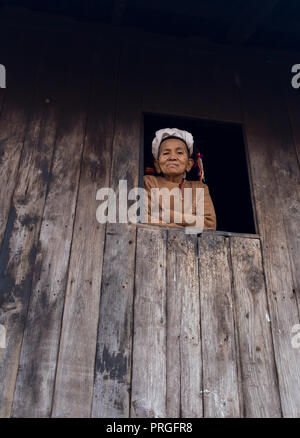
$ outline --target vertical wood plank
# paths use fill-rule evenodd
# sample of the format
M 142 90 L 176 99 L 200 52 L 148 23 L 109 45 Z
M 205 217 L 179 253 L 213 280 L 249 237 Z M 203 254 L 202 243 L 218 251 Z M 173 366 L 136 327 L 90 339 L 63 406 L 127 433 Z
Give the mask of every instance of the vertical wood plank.
M 291 148 L 288 156 L 284 158 L 285 166 L 277 166 L 280 170 L 280 187 L 288 190 L 282 195 L 285 201 L 285 225 L 287 233 L 288 247 L 291 260 L 294 287 L 297 298 L 299 312 L 300 314 L 300 175 L 299 171 L 300 163 L 300 102 L 299 89 L 294 89 L 291 84 L 290 79 L 290 71 L 292 62 L 283 64 L 278 71 L 277 78 L 280 75 L 282 86 L 282 92 L 285 104 L 285 108 L 287 108 L 292 138 L 291 144 L 286 145 Z M 279 157 L 277 163 L 280 165 Z
M 36 87 L 36 80 L 38 76 L 38 67 L 44 42 L 45 35 L 41 35 L 37 43 L 35 33 L 30 32 L 23 38 L 23 56 L 19 52 L 20 58 L 11 71 L 11 87 L 6 97 L 2 116 L 0 120 L 1 165 L 0 170 L 0 243 L 3 236 L 0 254 L 0 322 L 6 329 L 6 348 L 0 350 L 0 417 L 6 417 L 10 416 L 26 315 L 30 292 L 31 272 L 30 264 L 34 255 L 34 250 L 33 246 L 36 241 L 36 229 L 35 225 L 41 212 L 43 193 L 39 193 L 43 186 L 43 175 L 41 171 L 40 161 L 37 155 L 38 139 L 41 126 L 41 116 L 36 114 L 28 128 L 28 118 L 33 109 L 32 103 Z M 47 156 L 49 145 L 46 141 L 43 150 Z M 35 99 L 35 106 L 41 106 Z M 23 143 L 26 136 L 24 149 Z
M 134 322 L 133 355 L 132 384 L 131 417 L 143 417 L 160 418 L 166 416 L 166 242 L 167 236 L 166 231 L 139 228 L 137 232 L 137 241 L 135 287 Z
M 232 291 L 231 286 L 231 274 L 227 238 L 210 233 L 201 235 L 198 241 L 200 253 L 199 265 L 200 287 L 201 325 L 203 368 L 203 395 L 204 417 L 241 417 L 240 407 L 237 362 L 238 356 L 236 349 Z
M 299 360 L 299 352 L 291 346 L 292 328 L 295 324 L 299 324 L 299 313 L 293 281 L 293 265 L 290 257 L 289 246 L 293 247 L 298 230 L 294 228 L 299 223 L 297 217 L 299 190 L 297 191 L 298 170 L 296 168 L 295 154 L 291 142 L 291 134 L 287 124 L 287 114 L 280 96 L 280 80 L 277 85 L 278 93 L 274 92 L 272 73 L 262 64 L 259 69 L 245 63 L 240 65 L 241 91 L 250 165 L 253 179 L 253 188 L 259 228 L 262 244 L 264 267 L 265 272 L 276 361 L 279 379 L 279 386 L 283 416 L 288 417 L 298 417 L 300 413 L 300 394 L 299 390 L 300 372 L 298 364 Z
M 103 255 L 105 231 L 105 224 L 98 224 L 96 217 L 97 204 L 96 195 L 98 189 L 109 186 L 109 173 L 111 158 L 111 148 L 113 133 L 113 126 L 115 114 L 116 76 L 119 52 L 119 48 L 113 41 L 109 42 L 101 40 L 94 55 L 95 63 L 93 69 L 94 73 L 83 158 L 73 237 L 73 241 L 70 258 L 69 272 L 64 311 L 59 355 L 57 367 L 52 417 L 90 417 L 92 403 L 97 332 L 98 324 Z M 107 303 L 105 307 L 106 311 L 117 303 Z M 123 263 L 120 258 L 118 265 Z M 107 271 L 111 266 L 106 266 Z
M 86 121 L 88 95 L 90 83 L 91 41 L 83 39 L 79 34 L 78 39 L 69 40 L 68 50 L 74 45 L 71 55 L 70 64 L 64 65 L 68 73 L 67 83 L 61 97 L 54 94 L 53 98 L 59 100 L 59 122 L 56 133 L 56 142 L 51 171 L 51 179 L 44 209 L 38 244 L 36 249 L 32 287 L 20 362 L 15 399 L 14 416 L 29 417 L 47 417 L 51 414 L 54 383 L 65 294 L 66 283 L 77 195 L 79 175 Z
M 57 64 L 62 53 L 54 46 L 52 38 L 48 35 L 45 58 L 41 66 L 31 116 L 21 157 L 17 184 L 14 195 L 13 204 L 17 217 L 15 222 L 11 248 L 16 252 L 15 259 L 21 269 L 16 275 L 25 277 L 27 281 L 28 293 L 30 293 L 31 283 L 40 230 L 46 195 L 50 178 L 50 170 L 54 147 L 57 117 L 56 109 L 51 99 L 56 93 L 62 90 L 64 79 L 57 67 L 64 67 Z M 24 408 L 27 394 L 21 393 L 20 387 L 24 382 L 20 382 L 22 371 L 17 381 L 12 414 L 18 416 L 18 410 Z
M 287 246 L 291 263 L 291 267 L 293 283 L 293 292 L 296 297 L 299 314 L 300 312 L 300 177 L 298 139 L 299 132 L 295 131 L 293 115 L 289 119 L 289 107 L 284 98 L 284 92 L 280 86 L 277 93 L 273 92 L 275 85 L 280 84 L 282 67 L 276 69 L 271 81 L 271 87 L 265 87 L 266 99 L 270 108 L 276 108 L 271 112 L 272 122 L 276 127 L 279 132 L 275 133 L 277 145 L 274 149 L 271 163 L 275 174 L 283 217 L 286 236 Z M 265 76 L 270 77 L 270 69 L 268 68 Z M 286 76 L 289 70 L 287 67 Z M 271 143 L 268 143 L 269 148 Z
M 95 369 L 95 375 L 92 414 L 93 417 L 128 417 L 130 412 L 130 392 L 131 370 L 133 305 L 135 258 L 135 244 L 136 240 L 135 225 L 123 223 L 112 224 L 108 222 L 106 230 L 103 270 L 103 276 L 101 288 L 100 309 Z M 139 46 L 122 44 L 120 63 L 117 110 L 113 144 L 110 183 L 110 187 L 113 188 L 118 200 L 119 194 L 119 180 L 126 180 L 128 191 L 132 188 L 138 186 L 140 147 L 141 97 L 140 56 Z
M 167 251 L 167 416 L 173 418 L 197 418 L 202 417 L 202 369 L 200 323 L 199 282 L 197 252 L 197 236 L 185 235 L 183 231 L 170 231 L 168 232 Z
M 281 417 L 281 410 L 274 354 L 273 344 L 269 319 L 269 311 L 267 303 L 264 275 L 262 263 L 260 241 L 256 239 L 250 239 L 231 236 L 230 241 L 232 264 L 234 298 L 235 296 L 236 319 L 240 353 L 244 409 L 243 416 L 260 418 Z
M 291 72 L 292 65 L 296 62 L 290 61 L 292 62 L 287 62 L 281 65 L 278 74 L 281 78 L 281 82 L 283 94 L 288 109 L 289 119 L 293 135 L 294 146 L 296 151 L 297 156 L 298 166 L 300 162 L 300 117 L 300 103 L 299 88 L 293 88 L 291 81 L 291 77 L 295 75 Z
M 167 340 L 166 363 L 166 372 L 167 376 L 166 389 L 166 416 L 170 418 L 179 418 L 181 414 L 181 330 L 182 302 L 182 286 L 177 288 L 178 282 L 177 249 L 181 250 L 176 233 L 169 231 L 167 241 L 167 296 L 166 300 L 167 306 L 166 310 L 167 318 Z
M 133 225 L 123 226 L 121 231 L 117 223 L 114 231 L 111 226 L 106 236 L 102 281 L 100 307 L 99 335 L 97 343 L 97 354 L 95 366 L 96 370 L 94 386 L 94 395 L 92 417 L 125 418 L 129 417 L 130 391 L 132 345 L 132 318 L 134 275 L 135 245 L 136 231 Z
M 12 39 L 10 48 L 11 52 L 10 59 L 7 58 L 7 73 L 9 76 L 8 82 L 9 86 L 5 91 L 5 98 L 3 102 L 0 121 L 0 178 L 1 182 L 0 189 L 0 245 L 2 241 L 8 219 L 13 192 L 16 184 L 16 178 L 22 149 L 26 133 L 35 87 L 35 82 L 38 75 L 38 65 L 42 55 L 43 45 L 46 36 L 42 33 L 37 40 L 35 32 L 29 32 L 24 35 L 20 44 Z

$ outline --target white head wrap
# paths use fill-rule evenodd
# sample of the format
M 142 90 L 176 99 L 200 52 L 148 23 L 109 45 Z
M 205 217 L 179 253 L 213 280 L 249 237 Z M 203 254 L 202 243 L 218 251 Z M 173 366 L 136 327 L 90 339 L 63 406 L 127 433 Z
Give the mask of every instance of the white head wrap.
M 164 128 L 166 129 L 161 129 L 157 131 L 156 130 L 156 135 L 152 143 L 152 153 L 155 159 L 158 159 L 158 153 L 160 144 L 163 139 L 164 138 L 170 136 L 175 136 L 185 141 L 189 150 L 191 155 L 192 155 L 193 151 L 193 144 L 194 142 L 192 134 L 186 131 L 177 129 L 178 128 Z

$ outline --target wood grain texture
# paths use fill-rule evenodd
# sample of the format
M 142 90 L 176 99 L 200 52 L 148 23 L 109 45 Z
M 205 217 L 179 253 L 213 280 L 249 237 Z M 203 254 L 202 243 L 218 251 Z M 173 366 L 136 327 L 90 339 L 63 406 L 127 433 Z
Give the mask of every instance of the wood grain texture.
M 167 250 L 167 356 L 167 416 L 173 418 L 181 417 L 186 418 L 197 418 L 202 417 L 202 369 L 200 323 L 199 288 L 197 249 L 197 236 L 179 233 L 170 230 L 168 233 Z
M 274 358 L 271 330 L 264 275 L 261 256 L 260 239 L 246 239 L 238 237 L 231 237 L 230 241 L 235 309 L 241 366 L 241 375 L 243 394 L 243 417 L 263 417 L 268 418 L 281 417 L 281 409 L 276 368 Z
M 300 416 L 299 369 L 299 349 L 292 348 L 292 326 L 299 323 L 300 300 L 299 169 L 299 98 L 283 85 L 285 67 L 275 72 L 272 65 L 261 64 L 264 57 L 237 60 L 205 50 L 180 47 L 165 50 L 149 40 L 142 42 L 110 35 L 110 44 L 103 30 L 98 42 L 95 35 L 52 33 L 47 50 L 42 51 L 47 34 L 27 31 L 23 40 L 11 31 L 13 52 L 0 41 L 0 50 L 9 66 L 11 86 L 0 97 L 0 321 L 7 329 L 7 348 L 0 348 L 0 417 L 175 417 L 296 417 Z M 96 220 L 96 191 L 109 185 L 119 195 L 119 180 L 127 180 L 128 190 L 138 185 L 141 160 L 142 110 L 239 122 L 244 121 L 259 236 L 226 232 L 204 231 L 200 237 L 185 235 L 184 230 L 148 225 L 118 224 L 99 224 Z
M 8 219 L 13 192 L 16 184 L 16 179 L 20 158 L 25 136 L 35 89 L 35 84 L 38 74 L 38 64 L 41 58 L 45 37 L 42 33 L 38 41 L 34 32 L 28 32 L 25 36 L 21 35 L 21 41 L 18 41 L 19 35 L 16 40 L 12 37 L 12 45 L 10 49 L 10 57 L 5 58 L 7 61 L 7 68 L 9 71 L 9 87 L 5 91 L 5 98 L 2 106 L 0 122 L 0 177 L 1 181 L 0 192 L 0 243 L 2 241 Z
M 117 44 L 109 44 L 104 40 L 100 40 L 97 49 L 94 53 L 93 78 L 86 133 L 80 179 L 72 246 L 70 256 L 69 271 L 63 319 L 52 414 L 53 417 L 90 417 L 93 392 L 95 358 L 101 284 L 105 225 L 97 223 L 96 214 L 98 204 L 96 197 L 97 189 L 109 186 L 109 174 L 115 113 L 116 87 L 116 74 L 119 58 L 119 48 Z M 106 313 L 109 306 L 104 306 Z M 120 258 L 118 265 L 123 262 Z
M 280 94 L 274 93 L 273 83 L 268 74 L 269 70 L 262 64 L 259 68 L 246 64 L 240 66 L 241 86 L 246 138 L 249 154 L 249 159 L 253 182 L 253 188 L 259 228 L 262 244 L 264 269 L 265 273 L 276 362 L 279 379 L 279 387 L 283 416 L 288 417 L 298 417 L 300 413 L 300 394 L 299 390 L 300 372 L 298 364 L 299 360 L 299 352 L 291 346 L 292 328 L 295 324 L 299 324 L 299 314 L 293 280 L 293 266 L 290 255 L 289 246 L 294 244 L 295 232 L 292 216 L 298 224 L 297 213 L 291 211 L 298 195 L 295 182 L 298 177 L 295 168 L 295 151 L 293 152 L 291 142 L 291 133 L 288 128 L 286 110 L 282 105 Z
M 298 141 L 299 133 L 295 127 L 294 112 L 289 111 L 289 106 L 284 97 L 284 91 L 279 87 L 278 92 L 275 96 L 273 91 L 275 86 L 283 79 L 282 74 L 282 68 L 277 68 L 271 79 L 269 86 L 265 88 L 266 97 L 269 107 L 273 109 L 272 114 L 272 122 L 276 128 L 275 134 L 277 142 L 276 147 L 273 146 L 272 166 L 277 184 L 286 235 L 287 245 L 291 265 L 293 285 L 293 293 L 295 294 L 298 305 L 298 309 L 300 314 L 300 178 Z M 273 73 L 269 66 L 264 76 L 270 77 L 270 69 Z M 288 67 L 286 69 L 285 75 L 288 76 Z
M 108 223 L 106 230 L 106 240 L 104 254 L 104 268 L 101 288 L 100 309 L 95 370 L 95 377 L 92 413 L 92 417 L 128 417 L 130 409 L 130 393 L 132 341 L 133 306 L 135 258 L 136 233 L 134 225 L 123 223 L 112 224 Z M 117 109 L 113 143 L 110 179 L 110 186 L 119 198 L 119 180 L 126 180 L 128 191 L 138 185 L 140 144 L 141 100 L 140 51 L 135 45 L 129 46 L 122 44 L 119 76 Z
M 292 265 L 294 287 L 297 298 L 299 312 L 300 314 L 300 222 L 300 175 L 299 171 L 300 165 L 300 102 L 299 89 L 294 89 L 291 84 L 290 80 L 290 71 L 292 62 L 283 64 L 280 68 L 276 77 L 281 79 L 283 98 L 288 115 L 290 128 L 292 135 L 292 141 L 288 145 L 289 149 L 289 153 L 285 160 L 285 166 L 280 170 L 281 184 L 285 186 L 287 198 L 285 213 L 285 224 L 287 232 L 288 243 L 288 247 Z M 284 178 L 284 183 L 281 179 Z
M 131 409 L 131 417 L 140 417 L 161 418 L 166 417 L 166 319 L 166 240 L 167 236 L 166 231 L 159 230 L 155 231 L 139 228 L 137 235 L 137 243 L 135 285 L 134 320 L 133 357 Z
M 67 81 L 63 91 L 59 91 L 59 111 L 54 154 L 50 171 L 51 176 L 44 209 L 38 243 L 35 252 L 35 257 L 32 261 L 33 269 L 32 292 L 28 312 L 20 362 L 16 392 L 15 416 L 30 417 L 47 417 L 51 414 L 52 404 L 52 398 L 56 368 L 69 259 L 72 239 L 74 215 L 76 206 L 78 184 L 87 112 L 87 103 L 89 87 L 90 69 L 90 49 L 84 48 L 84 41 L 88 47 L 89 41 L 81 40 L 68 40 L 67 45 L 71 43 L 77 48 L 70 52 L 70 62 L 57 67 L 61 69 L 67 69 Z M 75 63 L 81 53 L 81 64 Z M 53 99 L 58 99 L 54 92 Z M 72 157 L 72 164 L 70 167 L 70 157 Z M 73 69 L 76 64 L 78 69 Z
M 300 158 L 300 139 L 299 116 L 299 106 L 300 108 L 299 88 L 297 89 L 293 88 L 291 84 L 287 79 L 287 71 L 288 73 L 291 66 L 291 64 L 285 64 L 281 69 L 281 79 L 282 87 L 285 99 L 287 106 L 289 117 L 290 122 L 293 135 L 294 145 L 296 151 L 298 164 L 299 166 Z
M 29 115 L 33 109 L 32 103 L 36 88 L 36 82 L 44 39 L 41 34 L 38 43 L 34 34 L 28 33 L 24 39 L 22 48 L 23 56 L 17 49 L 16 53 L 20 55 L 20 59 L 15 59 L 14 68 L 11 72 L 11 88 L 6 97 L 0 124 L 1 163 L 0 172 L 1 183 L 0 188 L 0 243 L 3 236 L 0 254 L 0 322 L 6 329 L 6 348 L 0 350 L 0 417 L 10 416 L 26 315 L 30 292 L 31 274 L 31 264 L 34 257 L 34 246 L 37 240 L 35 224 L 42 208 L 40 189 L 41 189 L 42 173 L 38 174 L 39 162 L 36 151 L 41 123 L 41 113 L 37 117 L 35 126 L 28 124 Z M 24 88 L 24 80 L 29 82 Z M 49 145 L 45 144 L 45 153 Z M 22 83 L 23 89 L 19 88 Z
M 18 175 L 19 179 L 14 194 L 13 205 L 16 209 L 20 224 L 15 236 L 20 259 L 19 263 L 22 267 L 22 275 L 28 277 L 28 288 L 31 289 L 32 272 L 38 247 L 39 236 L 45 201 L 50 179 L 50 170 L 55 140 L 57 115 L 53 104 L 45 100 L 52 98 L 54 93 L 62 90 L 64 81 L 60 77 L 60 72 L 56 70 L 59 53 L 57 49 L 53 51 L 52 40 L 48 34 L 44 61 L 40 67 L 39 76 L 32 110 L 32 114 L 28 128 L 20 163 Z M 12 415 L 23 416 L 28 393 L 24 392 L 23 383 L 26 387 L 26 378 L 24 378 L 24 353 L 26 358 L 30 357 L 30 352 L 26 351 L 26 344 L 22 350 L 20 361 L 21 371 L 16 383 Z
M 225 237 L 214 235 L 202 235 L 198 241 L 200 254 L 199 263 L 201 322 L 202 349 L 203 365 L 203 395 L 204 417 L 241 417 L 239 394 L 237 362 L 238 362 L 238 354 L 236 350 L 233 304 L 231 271 L 229 261 L 229 247 Z
M 134 270 L 136 228 L 132 225 L 120 227 L 117 223 L 114 230 L 111 226 L 106 235 L 100 306 L 100 316 L 98 333 L 93 405 L 92 417 L 129 418 L 131 366 L 132 344 L 133 304 Z

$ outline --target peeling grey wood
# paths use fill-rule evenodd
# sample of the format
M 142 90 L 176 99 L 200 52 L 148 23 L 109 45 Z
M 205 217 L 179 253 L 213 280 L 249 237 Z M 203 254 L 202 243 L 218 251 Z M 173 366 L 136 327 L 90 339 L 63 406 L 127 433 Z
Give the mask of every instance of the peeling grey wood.
M 51 181 L 49 185 L 35 259 L 32 263 L 34 271 L 31 297 L 28 312 L 20 362 L 16 392 L 16 406 L 15 415 L 26 417 L 49 417 L 51 413 L 53 391 L 59 344 L 69 259 L 71 246 L 79 176 L 87 111 L 87 102 L 89 86 L 89 71 L 90 52 L 84 46 L 84 41 L 73 41 L 75 49 L 71 51 L 71 64 L 63 64 L 68 76 L 66 84 L 63 91 L 59 93 L 59 110 L 55 149 L 51 170 Z M 74 63 L 78 57 L 78 53 L 82 53 L 82 62 L 74 72 Z M 53 99 L 58 98 L 54 92 Z
M 178 233 L 169 230 L 167 233 L 167 296 L 166 300 L 167 306 L 166 310 L 167 320 L 166 372 L 167 376 L 166 391 L 166 416 L 170 418 L 179 418 L 181 414 L 181 328 L 182 306 L 182 284 L 180 283 L 181 287 L 178 287 L 177 264 L 177 252 L 181 251 L 180 243 L 182 231 Z M 154 228 L 157 233 L 159 230 Z
M 199 290 L 199 284 L 197 250 L 197 236 L 184 234 L 183 230 L 179 233 L 170 230 L 168 233 L 167 250 L 167 365 L 167 416 L 173 418 L 181 417 L 186 418 L 198 418 L 203 416 L 202 403 L 202 369 L 200 323 Z
M 100 316 L 98 332 L 97 351 L 95 369 L 94 393 L 92 417 L 112 417 L 116 418 L 129 417 L 130 391 L 133 312 L 134 263 L 135 255 L 135 237 L 136 231 L 133 225 L 117 225 L 113 228 L 111 227 L 106 236 L 100 304 Z
M 285 165 L 279 168 L 281 179 L 281 189 L 286 191 L 284 199 L 286 203 L 285 216 L 285 224 L 287 232 L 288 247 L 292 265 L 294 289 L 297 299 L 299 312 L 300 314 L 300 221 L 300 175 L 299 173 L 300 161 L 300 96 L 299 89 L 294 89 L 289 81 L 286 80 L 287 72 L 290 72 L 292 63 L 282 65 L 280 70 L 282 86 L 282 90 L 288 114 L 292 137 L 292 141 L 288 144 L 289 148 L 289 153 L 287 157 L 284 157 Z M 281 165 L 278 159 L 277 164 Z
M 45 37 L 43 33 L 37 41 L 36 34 L 32 32 L 28 32 L 27 34 L 22 36 L 21 42 L 12 38 L 10 53 L 14 52 L 14 56 L 7 58 L 11 61 L 9 71 L 9 86 L 5 91 L 6 95 L 2 107 L 0 122 L 0 177 L 1 181 L 0 192 L 0 244 L 3 238 L 8 217 L 14 189 L 16 184 L 16 180 L 22 149 L 26 134 L 35 88 L 35 84 L 38 74 L 38 65 L 41 59 Z M 5 38 L 9 38 L 9 32 Z
M 212 418 L 219 417 L 241 417 L 240 407 L 237 364 L 238 356 L 236 349 L 236 344 L 234 324 L 233 299 L 231 284 L 231 270 L 229 262 L 229 253 L 228 244 L 225 237 L 214 235 L 202 235 L 199 239 L 200 251 L 199 268 L 200 290 L 201 328 L 203 367 L 203 390 L 202 388 L 204 411 L 204 417 Z
M 18 247 L 22 247 L 21 257 L 19 263 L 23 267 L 22 274 L 28 275 L 28 287 L 30 292 L 35 257 L 38 250 L 38 242 L 45 201 L 50 179 L 50 171 L 55 141 L 57 115 L 53 104 L 45 102 L 46 96 L 52 97 L 54 93 L 61 91 L 63 84 L 60 78 L 60 73 L 53 68 L 58 60 L 59 52 L 48 47 L 47 44 L 45 58 L 40 70 L 31 118 L 22 154 L 19 170 L 19 179 L 14 196 L 14 205 L 20 217 L 20 225 L 19 230 L 15 232 L 16 240 Z M 12 415 L 19 417 L 26 416 L 26 405 L 29 400 L 26 376 L 26 369 L 31 371 L 35 364 L 26 367 L 26 362 L 30 356 L 35 353 L 30 344 L 28 353 L 25 340 L 20 357 L 20 370 L 16 383 Z M 52 89 L 48 84 L 52 83 Z M 24 353 L 26 358 L 24 363 Z
M 11 80 L 10 91 L 6 97 L 2 116 L 0 120 L 0 217 L 0 240 L 2 244 L 0 254 L 0 324 L 5 327 L 6 335 L 6 348 L 0 350 L 0 417 L 10 416 L 18 367 L 20 351 L 30 291 L 31 273 L 31 264 L 34 257 L 37 238 L 37 223 L 42 212 L 43 202 L 43 193 L 39 193 L 43 186 L 42 175 L 37 173 L 40 167 L 36 149 L 40 130 L 41 114 L 37 114 L 36 125 L 32 123 L 28 126 L 28 119 L 32 109 L 33 96 L 35 91 L 38 65 L 41 59 L 41 53 L 44 41 L 43 35 L 37 42 L 33 33 L 28 33 L 24 38 L 21 53 L 16 48 L 16 54 L 20 56 L 18 63 L 14 62 L 14 69 L 11 73 Z M 47 156 L 49 145 L 45 142 L 44 151 Z M 29 81 L 24 89 L 24 82 Z M 22 69 L 22 59 L 25 65 Z M 24 149 L 23 143 L 26 137 Z
M 288 202 L 293 202 L 295 186 L 289 185 L 286 190 L 281 184 L 277 174 L 283 175 L 285 168 L 287 173 L 284 180 L 292 181 L 295 176 L 288 169 L 291 164 L 289 155 L 291 151 L 290 144 L 290 132 L 280 129 L 286 122 L 277 118 L 281 110 L 273 99 L 274 90 L 269 83 L 265 67 L 255 70 L 253 66 L 246 64 L 240 66 L 242 91 L 241 95 L 243 103 L 246 140 L 248 145 L 250 166 L 253 180 L 253 188 L 260 234 L 261 238 L 271 323 L 277 369 L 279 378 L 279 387 L 282 409 L 284 417 L 300 417 L 300 400 L 299 383 L 300 379 L 299 358 L 299 351 L 291 346 L 292 328 L 295 324 L 299 324 L 299 315 L 293 281 L 293 269 L 289 252 L 289 241 L 285 211 Z M 290 193 L 288 199 L 284 199 L 284 194 Z M 286 149 L 289 156 L 283 155 Z M 281 157 L 280 163 L 277 157 Z
M 300 161 L 300 146 L 299 109 L 300 105 L 299 88 L 293 88 L 291 82 L 286 80 L 287 71 L 291 75 L 295 75 L 291 73 L 291 64 L 284 64 L 281 68 L 281 80 L 283 93 L 287 107 L 290 122 L 293 135 L 294 146 L 296 151 L 298 162 L 298 166 Z
M 15 186 L 19 163 L 29 117 L 31 104 L 34 92 L 34 83 L 37 76 L 37 65 L 40 59 L 42 49 L 41 46 L 41 38 L 37 43 L 31 32 L 19 41 L 20 35 L 20 31 L 15 31 L 15 35 L 11 40 L 9 48 L 10 56 L 6 58 L 4 50 L 4 58 L 2 62 L 6 59 L 9 64 L 9 88 L 1 90 L 2 99 L 0 125 L 0 178 L 1 182 L 0 189 L 0 246 L 4 236 L 6 225 L 8 221 L 10 207 Z M 9 30 L 5 37 L 5 42 L 10 36 Z M 32 58 L 32 51 L 38 51 L 35 54 L 35 59 Z M 24 81 L 28 83 L 24 89 Z
M 277 373 L 274 357 L 271 330 L 271 323 L 269 319 L 269 311 L 267 303 L 265 283 L 259 240 L 231 237 L 230 242 L 232 263 L 233 285 L 235 299 L 236 319 L 241 365 L 241 375 L 243 394 L 244 417 L 262 417 L 266 418 L 281 417 L 281 410 L 278 386 Z
M 300 181 L 299 156 L 297 156 L 299 129 L 292 111 L 289 119 L 289 105 L 284 98 L 284 92 L 279 88 L 278 93 L 274 93 L 274 87 L 279 84 L 281 79 L 280 74 L 282 71 L 277 67 L 274 75 L 270 66 L 265 71 L 263 78 L 267 77 L 271 78 L 268 83 L 264 88 L 266 107 L 273 110 L 270 116 L 270 122 L 277 128 L 272 133 L 276 139 L 270 148 L 270 141 L 266 146 L 272 155 L 273 153 L 271 164 L 277 184 L 286 235 L 287 246 L 291 263 L 293 285 L 294 283 L 293 292 L 296 296 L 298 305 L 299 312 L 300 314 Z
M 92 417 L 128 417 L 130 410 L 130 393 L 132 342 L 133 307 L 136 232 L 134 225 L 118 223 L 116 224 L 107 224 L 104 258 L 103 278 L 101 288 L 100 309 L 95 370 L 95 378 L 92 411 Z M 114 140 L 113 141 L 110 185 L 118 196 L 119 192 L 119 180 L 126 180 L 128 191 L 132 188 L 138 186 L 140 140 L 141 102 L 140 53 L 138 47 L 122 45 L 118 88 L 119 86 Z
M 159 418 L 166 417 L 166 295 L 166 231 L 160 230 L 154 231 L 139 228 L 137 235 L 137 243 L 135 285 L 134 320 L 132 385 L 131 396 L 131 417 L 138 418 L 142 417 Z
M 102 40 L 96 52 L 94 52 L 93 81 L 84 149 L 73 237 L 69 267 L 69 271 L 63 320 L 52 413 L 52 417 L 90 417 L 93 393 L 94 377 L 94 370 L 101 284 L 105 225 L 97 222 L 96 213 L 99 203 L 96 199 L 96 194 L 98 189 L 109 186 L 109 173 L 111 157 L 110 151 L 113 136 L 116 86 L 116 72 L 119 50 L 117 46 Z M 107 276 L 111 265 L 106 265 L 104 276 Z M 115 303 L 111 302 L 104 307 L 105 312 Z M 121 257 L 117 266 L 122 263 Z

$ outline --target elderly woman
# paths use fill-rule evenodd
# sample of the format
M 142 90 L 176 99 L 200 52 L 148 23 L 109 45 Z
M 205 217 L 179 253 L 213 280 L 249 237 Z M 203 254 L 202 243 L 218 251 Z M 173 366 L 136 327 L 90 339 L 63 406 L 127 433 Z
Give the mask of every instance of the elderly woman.
M 209 230 L 216 230 L 216 216 L 214 206 L 210 195 L 208 186 L 203 182 L 204 174 L 202 162 L 200 154 L 198 154 L 199 177 L 199 181 L 190 181 L 186 180 L 186 172 L 190 171 L 194 164 L 194 162 L 191 156 L 193 152 L 193 137 L 189 132 L 173 128 L 168 128 L 157 131 L 152 144 L 152 153 L 154 157 L 154 164 L 158 176 L 148 175 L 144 175 L 144 185 L 148 195 L 148 223 L 153 223 L 161 225 L 169 225 L 181 227 L 189 227 L 193 226 L 197 223 L 196 192 L 196 188 L 204 188 L 204 221 L 203 228 Z M 165 208 L 161 198 L 159 201 L 159 220 L 154 218 L 151 201 L 151 189 L 161 189 L 166 188 L 170 190 L 176 188 L 180 188 L 175 193 L 179 192 L 182 211 L 181 219 L 179 222 L 176 213 L 178 204 L 176 204 L 175 197 L 171 195 L 169 207 L 169 221 L 164 221 L 163 209 Z M 192 209 L 191 214 L 185 214 L 184 205 L 185 188 L 192 188 Z

